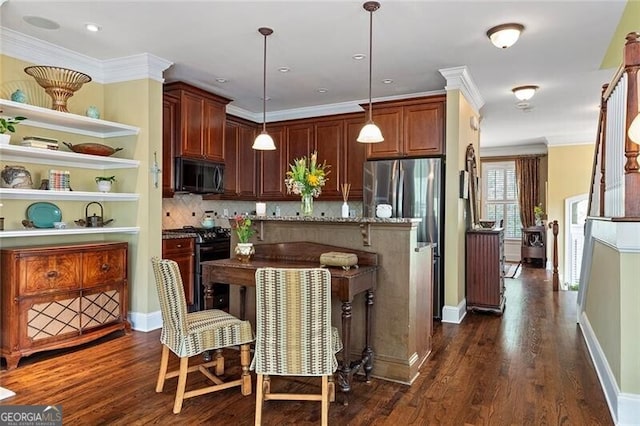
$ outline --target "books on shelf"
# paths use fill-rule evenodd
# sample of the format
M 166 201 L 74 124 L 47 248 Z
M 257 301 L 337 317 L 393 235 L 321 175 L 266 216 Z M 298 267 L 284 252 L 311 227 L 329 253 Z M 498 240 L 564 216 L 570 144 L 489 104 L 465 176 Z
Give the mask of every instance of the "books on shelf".
M 58 170 L 50 169 L 49 172 L 49 190 L 54 191 L 70 191 L 70 172 L 67 170 Z
M 29 136 L 25 136 L 22 141 L 20 145 L 27 147 L 40 148 L 45 149 L 58 150 L 59 146 L 58 141 L 55 139 L 46 138 L 42 137 Z

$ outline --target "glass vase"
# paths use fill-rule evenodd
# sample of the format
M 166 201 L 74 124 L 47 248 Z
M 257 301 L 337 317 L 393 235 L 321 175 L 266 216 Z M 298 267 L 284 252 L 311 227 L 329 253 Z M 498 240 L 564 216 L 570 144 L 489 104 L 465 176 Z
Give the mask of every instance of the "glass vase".
M 311 216 L 313 213 L 313 198 L 311 194 L 303 194 L 301 200 L 301 211 L 303 216 Z

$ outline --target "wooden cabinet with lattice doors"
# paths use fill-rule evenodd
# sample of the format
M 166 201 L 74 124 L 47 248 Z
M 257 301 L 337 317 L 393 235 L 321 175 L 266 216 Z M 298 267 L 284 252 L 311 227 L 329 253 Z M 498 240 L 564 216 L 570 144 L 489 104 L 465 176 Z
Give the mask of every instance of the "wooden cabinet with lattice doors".
M 1 276 L 2 340 L 0 350 L 0 355 L 6 359 L 8 370 L 17 367 L 20 358 L 37 352 L 82 344 L 118 330 L 131 331 L 127 318 L 128 293 L 127 286 L 128 245 L 124 242 L 99 242 L 90 243 L 6 248 L 0 251 L 2 271 Z

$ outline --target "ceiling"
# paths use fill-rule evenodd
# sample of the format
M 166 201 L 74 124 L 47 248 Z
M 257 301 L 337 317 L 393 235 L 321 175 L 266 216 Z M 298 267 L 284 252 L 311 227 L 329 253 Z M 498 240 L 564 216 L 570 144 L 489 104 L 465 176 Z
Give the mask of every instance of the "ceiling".
M 312 116 L 339 106 L 355 109 L 368 98 L 368 60 L 354 61 L 353 54 L 368 54 L 369 16 L 359 1 L 77 1 L 0 0 L 1 26 L 103 61 L 147 52 L 174 63 L 164 74 L 166 81 L 183 80 L 233 100 L 232 107 L 261 122 L 263 38 L 256 30 L 264 25 L 275 31 L 267 40 L 267 120 L 288 117 Z M 611 79 L 615 69 L 599 69 L 626 6 L 625 0 L 581 1 L 458 1 L 448 0 L 416 1 L 382 0 L 380 9 L 373 14 L 373 99 L 443 91 L 446 83 L 439 69 L 466 66 L 482 100 L 480 146 L 484 148 L 534 144 L 554 145 L 592 142 L 596 134 L 600 87 Z M 519 22 L 526 28 L 515 46 L 501 50 L 492 45 L 486 35 L 487 28 L 507 22 Z M 518 109 L 511 87 L 528 84 L 541 86 L 527 110 Z M 24 22 L 23 16 L 43 17 L 59 24 L 59 30 L 43 29 Z M 98 33 L 88 33 L 83 26 L 90 21 L 102 27 Z M 393 84 L 383 84 L 382 79 L 393 79 Z M 277 71 L 281 67 L 290 67 L 287 73 Z

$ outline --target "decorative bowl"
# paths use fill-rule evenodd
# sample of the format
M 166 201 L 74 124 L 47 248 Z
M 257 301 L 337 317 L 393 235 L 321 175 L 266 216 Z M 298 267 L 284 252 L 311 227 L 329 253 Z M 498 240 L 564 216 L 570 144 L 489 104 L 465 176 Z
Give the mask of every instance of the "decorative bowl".
M 109 156 L 113 154 L 118 151 L 122 150 L 124 148 L 113 148 L 109 146 L 96 143 L 91 143 L 73 144 L 63 141 L 63 144 L 74 152 L 78 153 L 94 155 L 103 156 Z
M 65 68 L 50 66 L 31 66 L 24 69 L 25 73 L 33 77 L 40 86 L 44 88 L 46 93 L 50 95 L 52 99 L 52 109 L 57 111 L 68 112 L 67 107 L 67 101 L 83 84 L 91 81 L 91 77 L 83 73 Z
M 486 229 L 490 229 L 494 227 L 496 222 L 495 220 L 479 220 L 479 222 L 478 222 L 481 227 Z

